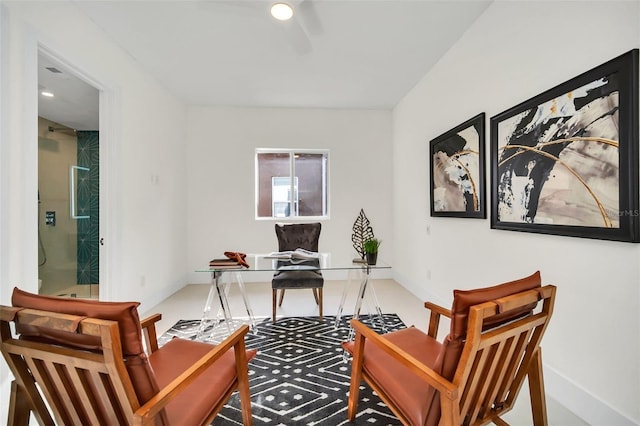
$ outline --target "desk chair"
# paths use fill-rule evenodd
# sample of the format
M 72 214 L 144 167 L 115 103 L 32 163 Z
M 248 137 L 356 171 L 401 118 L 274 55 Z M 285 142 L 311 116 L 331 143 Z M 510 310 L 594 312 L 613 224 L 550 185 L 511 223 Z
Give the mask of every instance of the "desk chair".
M 276 318 L 276 309 L 277 293 L 280 289 L 280 296 L 278 306 L 282 305 L 283 300 L 286 289 L 312 289 L 316 302 L 319 307 L 319 316 L 321 320 L 323 316 L 323 288 L 324 280 L 320 270 L 282 270 L 275 273 L 272 280 L 272 320 L 275 324 Z M 278 251 L 292 251 L 300 248 L 318 253 L 319 238 L 321 230 L 321 223 L 309 223 L 307 224 L 288 224 L 284 225 L 278 224 L 275 225 L 275 230 L 278 241 Z M 308 265 L 312 266 L 318 263 L 317 259 L 304 262 L 296 262 L 297 265 Z M 278 266 L 287 266 L 287 262 L 279 261 Z
M 175 338 L 159 348 L 156 339 L 155 323 L 162 317 L 158 314 L 140 322 L 136 302 L 110 302 L 41 296 L 25 292 L 15 288 L 12 297 L 12 307 L 0 306 L 1 351 L 15 378 L 11 385 L 8 425 L 28 425 L 31 412 L 40 425 L 208 425 L 235 391 L 239 391 L 244 425 L 252 425 L 247 363 L 255 356 L 255 351 L 245 349 L 244 337 L 249 328 L 245 325 L 217 346 L 189 340 Z M 11 322 L 15 327 L 15 336 L 11 329 Z
M 356 332 L 355 342 L 344 342 L 342 346 L 353 355 L 351 379 L 348 407 L 348 417 L 352 422 L 356 416 L 360 383 L 363 378 L 389 407 L 404 425 L 435 426 L 484 425 L 492 422 L 499 425 L 508 425 L 500 416 L 512 409 L 525 378 L 528 379 L 534 425 L 541 426 L 547 425 L 547 419 L 540 343 L 553 311 L 556 287 L 552 285 L 541 287 L 540 273 L 536 272 L 531 276 L 497 286 L 467 291 L 455 290 L 452 308 L 448 310 L 430 303 L 425 303 L 425 307 L 431 310 L 428 334 L 411 327 L 380 336 L 357 320 L 351 320 Z M 451 322 L 450 333 L 441 344 L 436 339 L 440 316 L 447 316 Z

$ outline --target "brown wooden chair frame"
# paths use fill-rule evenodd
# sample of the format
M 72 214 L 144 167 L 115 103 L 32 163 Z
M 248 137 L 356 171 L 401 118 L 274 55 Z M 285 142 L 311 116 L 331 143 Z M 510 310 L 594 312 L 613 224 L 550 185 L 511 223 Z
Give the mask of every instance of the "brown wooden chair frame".
M 471 306 L 465 344 L 452 381 L 447 380 L 439 374 L 357 320 L 350 321 L 356 332 L 348 408 L 348 419 L 353 421 L 356 415 L 360 382 L 364 380 L 380 397 L 405 426 L 411 424 L 387 397 L 385 391 L 362 369 L 366 339 L 380 346 L 383 350 L 412 371 L 439 392 L 441 411 L 440 426 L 497 424 L 509 425 L 499 417 L 512 409 L 525 378 L 528 378 L 533 421 L 536 426 L 547 425 L 547 417 L 540 343 L 553 311 L 556 289 L 552 284 L 534 290 L 530 290 L 493 301 Z M 483 331 L 483 324 L 492 317 L 515 308 L 537 303 L 542 299 L 542 308 L 530 315 L 502 325 Z M 424 306 L 431 311 L 428 333 L 435 340 L 441 315 L 451 319 L 451 311 L 427 301 Z
M 8 421 L 9 425 L 28 425 L 31 412 L 40 425 L 71 424 L 101 424 L 106 417 L 108 424 L 127 425 L 156 425 L 157 416 L 167 404 L 226 352 L 234 348 L 237 375 L 233 386 L 226 393 L 219 404 L 211 409 L 208 419 L 210 423 L 234 391 L 238 390 L 242 406 L 242 418 L 245 425 L 252 425 L 247 362 L 244 337 L 248 331 L 246 324 L 210 351 L 142 406 L 138 402 L 130 377 L 124 364 L 118 322 L 29 309 L 0 306 L 0 324 L 1 350 L 15 378 L 11 385 L 11 390 Z M 102 351 L 82 350 L 39 341 L 22 340 L 12 335 L 10 323 L 15 321 L 23 325 L 35 325 L 65 332 L 73 332 L 88 336 L 99 337 Z M 147 352 L 158 351 L 155 324 L 162 315 L 157 314 L 141 321 Z M 51 408 L 51 413 L 45 404 L 45 399 Z

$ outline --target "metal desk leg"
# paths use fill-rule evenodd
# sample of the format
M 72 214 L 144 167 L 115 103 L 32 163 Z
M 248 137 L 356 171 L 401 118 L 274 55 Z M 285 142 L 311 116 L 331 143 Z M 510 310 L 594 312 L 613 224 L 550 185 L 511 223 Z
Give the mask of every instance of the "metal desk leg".
M 228 290 L 221 282 L 222 271 L 212 271 L 212 283 L 203 312 L 203 314 L 197 336 L 197 340 L 204 340 L 204 335 L 207 328 L 211 327 L 211 336 L 220 323 L 220 311 L 221 309 L 227 327 L 228 333 L 232 334 L 230 312 L 227 299 L 226 290 Z M 219 310 L 213 319 L 211 314 L 212 306 L 216 297 L 220 304 Z
M 241 292 L 243 298 L 246 311 L 249 319 L 251 331 L 255 334 L 257 331 L 254 315 L 247 296 L 245 287 L 244 282 L 242 278 L 242 274 L 238 272 L 235 273 L 237 282 Z
M 230 279 L 225 279 L 219 284 L 218 288 L 222 289 L 224 296 L 223 300 L 227 301 L 227 306 L 226 311 L 229 312 L 229 316 L 231 316 L 230 311 L 228 307 L 228 298 L 231 285 L 232 284 Z M 217 312 L 216 316 L 219 322 L 226 318 L 225 314 L 225 310 L 221 301 L 220 301 Z M 231 317 L 231 323 L 233 324 L 233 320 Z M 228 277 L 228 273 L 226 276 Z
M 372 280 L 369 284 L 370 289 L 368 293 L 368 298 L 373 300 L 373 307 L 375 312 L 371 313 L 370 317 L 373 315 L 377 316 L 378 321 L 381 328 L 384 333 L 388 332 L 386 324 L 384 321 L 383 315 L 377 295 L 373 281 Z M 372 325 L 374 320 L 372 319 Z
M 196 338 L 198 340 L 204 340 L 206 330 L 210 328 L 215 329 L 219 322 L 218 314 L 213 318 L 211 311 L 213 307 L 213 303 L 215 299 L 216 293 L 216 282 L 219 278 L 214 271 L 212 274 L 212 280 L 205 305 L 203 311 L 198 332 Z
M 232 320 L 228 304 L 228 300 L 227 296 L 230 284 L 227 284 L 227 286 L 220 286 L 220 277 L 215 278 L 217 293 L 220 304 L 227 328 L 229 336 L 233 331 L 232 324 Z M 221 275 L 221 271 L 217 274 Z
M 353 315 L 352 319 L 358 319 L 360 314 L 362 304 L 366 291 L 368 285 L 369 271 L 369 267 L 363 267 L 362 270 L 364 272 L 362 276 L 359 288 Z M 354 329 L 351 327 L 349 327 L 349 331 L 348 340 L 350 341 L 354 339 L 355 335 Z
M 347 283 L 343 289 L 341 299 L 336 316 L 334 324 L 334 328 L 338 328 L 340 323 L 345 301 L 350 288 L 351 287 L 353 270 L 348 270 L 348 278 Z
M 371 270 L 370 266 L 363 266 L 362 270 L 363 274 L 354 310 L 353 319 L 359 319 L 362 303 L 367 293 L 367 289 L 370 285 L 372 295 L 375 311 L 374 315 L 377 315 L 383 330 L 387 331 L 382 315 L 382 311 L 372 282 L 370 283 L 369 281 Z M 348 339 L 352 341 L 355 335 L 354 329 L 350 327 Z

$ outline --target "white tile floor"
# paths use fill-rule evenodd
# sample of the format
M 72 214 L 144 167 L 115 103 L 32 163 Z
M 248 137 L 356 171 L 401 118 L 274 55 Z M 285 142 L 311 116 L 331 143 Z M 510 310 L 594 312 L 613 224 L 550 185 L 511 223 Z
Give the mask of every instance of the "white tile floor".
M 198 284 L 186 286 L 147 312 L 142 313 L 142 317 L 155 313 L 162 313 L 162 319 L 157 325 L 159 334 L 163 333 L 180 319 L 200 319 L 210 286 Z M 376 292 L 384 313 L 397 313 L 406 325 L 413 325 L 425 331 L 428 323 L 428 312 L 424 307 L 424 301 L 419 300 L 393 280 L 373 280 Z M 278 316 L 314 316 L 319 314 L 311 290 L 290 290 L 286 294 L 282 307 L 278 311 Z M 271 318 L 271 287 L 269 282 L 263 283 L 246 283 L 247 292 L 252 309 L 256 318 Z M 551 398 L 547 397 L 548 420 L 550 426 L 579 426 L 588 424 Z M 528 397 L 528 389 L 525 385 L 513 410 L 503 418 L 514 426 L 532 425 Z M 346 281 L 325 281 L 324 292 L 324 314 L 335 316 Z M 232 285 L 229 294 L 229 303 L 232 314 L 239 317 L 247 317 L 242 297 L 236 285 Z M 342 314 L 352 314 L 355 303 L 357 286 L 353 283 Z M 443 322 L 439 338 L 445 337 L 447 325 L 446 318 Z M 364 304 L 362 313 L 368 312 Z

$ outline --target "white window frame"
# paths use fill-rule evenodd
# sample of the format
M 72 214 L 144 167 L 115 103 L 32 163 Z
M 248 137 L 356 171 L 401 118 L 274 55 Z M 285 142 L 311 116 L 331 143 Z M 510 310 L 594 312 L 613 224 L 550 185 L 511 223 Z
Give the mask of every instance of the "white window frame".
M 317 221 L 330 219 L 330 209 L 329 198 L 330 184 L 329 161 L 330 151 L 327 149 L 288 149 L 266 148 L 258 148 L 255 150 L 254 191 L 254 200 L 255 204 L 254 211 L 255 219 L 279 222 L 288 221 L 286 222 L 305 221 Z M 323 172 L 325 177 L 324 186 L 322 193 L 323 198 L 322 202 L 325 215 L 319 216 L 298 216 L 297 211 L 294 206 L 290 206 L 290 211 L 294 211 L 297 215 L 286 217 L 261 217 L 258 215 L 259 193 L 259 154 L 269 154 L 267 153 L 288 154 L 290 159 L 289 164 L 290 169 L 289 176 L 293 176 L 297 177 L 295 173 L 295 167 L 294 154 L 322 154 L 326 157 L 323 166 Z M 291 178 L 291 193 L 295 194 L 294 181 Z M 290 202 L 293 203 L 293 196 Z

